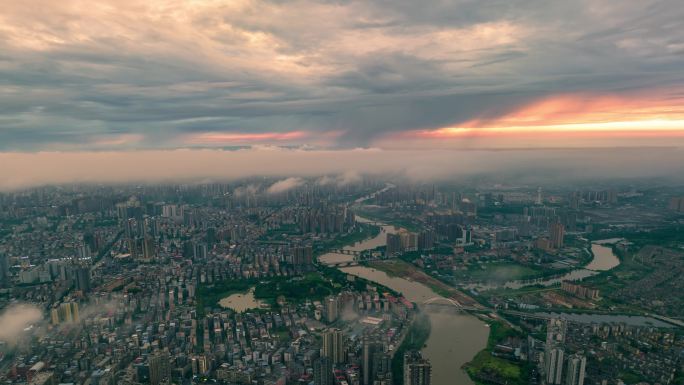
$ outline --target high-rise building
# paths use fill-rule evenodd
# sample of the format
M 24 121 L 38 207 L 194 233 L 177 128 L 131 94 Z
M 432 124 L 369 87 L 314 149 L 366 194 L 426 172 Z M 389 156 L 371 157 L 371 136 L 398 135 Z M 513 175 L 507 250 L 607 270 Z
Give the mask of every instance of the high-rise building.
M 54 325 L 58 325 L 60 322 L 58 309 L 56 308 L 52 308 L 51 311 L 51 323 Z
M 191 363 L 192 370 L 193 374 L 197 375 L 206 374 L 209 369 L 209 363 L 205 355 L 199 355 L 192 358 Z
M 125 223 L 124 226 L 125 235 L 126 239 L 134 239 L 137 235 L 137 229 L 136 222 L 134 218 L 128 218 Z
M 64 322 L 73 322 L 72 309 L 70 303 L 62 303 L 60 306 L 59 311 L 60 319 Z
M 79 314 L 79 310 L 78 303 L 76 302 L 71 302 L 70 304 L 71 308 L 71 312 L 72 316 L 74 322 L 79 322 L 80 318 Z
M 544 358 L 545 375 L 546 383 L 555 385 L 560 383 L 561 385 L 564 362 L 564 350 L 559 347 L 547 347 Z
M 150 356 L 149 361 L 149 376 L 151 385 L 158 385 L 170 381 L 171 377 L 171 371 L 169 354 L 165 352 L 159 352 Z
M 419 351 L 409 351 L 404 356 L 404 381 L 404 385 L 431 385 L 431 365 L 429 360 L 423 358 Z
M 382 353 L 382 345 L 369 335 L 364 335 L 362 342 L 362 360 L 361 365 L 363 385 L 372 385 L 375 378 L 373 371 L 374 365 L 374 360 L 376 357 L 376 353 Z
M 401 251 L 415 251 L 417 248 L 417 240 L 418 238 L 416 233 L 409 232 L 405 231 L 402 231 L 399 233 L 401 241 Z
M 331 359 L 334 364 L 344 363 L 344 337 L 342 333 L 339 329 L 327 329 L 323 334 L 323 356 Z
M 333 369 L 332 360 L 327 357 L 321 357 L 315 360 L 313 365 L 314 385 L 333 385 L 334 381 L 333 374 Z
M 563 247 L 564 243 L 565 228 L 563 224 L 559 222 L 555 222 L 550 225 L 550 238 L 551 244 L 553 248 L 558 249 Z
M 145 237 L 143 241 L 143 258 L 148 260 L 156 258 L 157 254 L 156 249 L 156 243 L 154 239 L 149 237 Z
M 296 246 L 291 248 L 289 258 L 289 262 L 295 265 L 310 265 L 313 261 L 313 250 L 311 244 L 306 246 Z
M 575 210 L 579 209 L 580 203 L 580 196 L 578 192 L 572 192 L 569 197 L 568 200 L 568 205 L 571 209 Z
M 417 241 L 418 242 L 417 246 L 419 250 L 428 250 L 433 248 L 436 240 L 436 235 L 435 231 L 431 230 L 426 230 L 419 233 Z
M 82 260 L 89 260 L 91 257 L 91 250 L 89 245 L 87 244 L 83 244 L 79 246 L 78 251 L 78 258 Z
M 63 322 L 67 323 L 74 322 L 78 322 L 80 321 L 78 302 L 66 302 L 60 304 L 59 307 L 52 308 L 50 312 L 51 320 L 52 325 L 57 325 Z
M 88 292 L 91 288 L 90 277 L 90 269 L 87 267 L 77 267 L 75 272 L 76 277 L 75 278 L 76 288 L 84 293 Z
M 584 385 L 585 376 L 586 368 L 586 359 L 583 355 L 577 354 L 572 355 L 567 358 L 566 372 L 565 385 Z
M 336 321 L 338 317 L 338 311 L 339 302 L 337 296 L 330 296 L 326 298 L 326 318 L 327 322 L 331 323 Z
M 401 236 L 398 234 L 394 234 L 388 233 L 386 241 L 386 256 L 393 256 L 398 254 L 402 251 Z
M 668 209 L 673 211 L 680 212 L 684 212 L 684 196 L 680 197 L 671 197 L 668 205 Z
M 371 384 L 378 385 L 376 381 L 386 381 L 387 385 L 391 383 L 391 357 L 389 354 L 382 352 L 375 352 L 372 359 L 371 378 Z
M 535 200 L 535 204 L 540 205 L 543 203 L 542 188 L 540 187 L 538 187 L 537 191 L 537 195 Z
M 8 285 L 9 277 L 9 260 L 8 255 L 0 251 L 0 287 L 3 287 Z
M 547 333 L 544 356 L 544 378 L 547 384 L 561 384 L 565 357 L 563 347 L 565 340 L 565 336 L 567 328 L 567 321 L 560 319 L 550 319 L 547 325 Z

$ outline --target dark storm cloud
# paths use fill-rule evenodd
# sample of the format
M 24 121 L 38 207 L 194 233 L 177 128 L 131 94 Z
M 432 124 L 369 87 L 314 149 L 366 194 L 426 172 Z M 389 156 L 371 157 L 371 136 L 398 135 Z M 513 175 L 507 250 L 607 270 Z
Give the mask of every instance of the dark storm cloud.
M 534 101 L 556 94 L 575 92 L 610 94 L 683 85 L 684 47 L 684 9 L 678 1 L 443 1 L 427 3 L 407 0 L 343 1 L 267 1 L 249 0 L 190 4 L 182 1 L 121 2 L 33 1 L 8 4 L 0 17 L 0 151 L 54 149 L 146 148 L 190 146 L 182 138 L 205 132 L 258 133 L 305 131 L 314 136 L 339 133 L 330 145 L 365 146 L 381 135 L 412 130 L 438 128 L 476 119 L 494 118 Z

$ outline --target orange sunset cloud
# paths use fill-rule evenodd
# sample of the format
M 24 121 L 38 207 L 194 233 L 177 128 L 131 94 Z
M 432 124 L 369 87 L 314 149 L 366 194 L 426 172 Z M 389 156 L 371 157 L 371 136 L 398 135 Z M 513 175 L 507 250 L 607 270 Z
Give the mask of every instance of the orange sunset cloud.
M 577 138 L 614 137 L 630 138 L 647 137 L 684 137 L 684 105 L 678 100 L 661 100 L 642 95 L 623 96 L 578 94 L 569 94 L 548 97 L 531 103 L 499 117 L 474 119 L 452 126 L 435 129 L 415 130 L 398 134 L 393 138 L 399 140 L 438 140 L 473 137 L 506 137 L 510 138 L 535 136 L 542 137 L 572 137 Z

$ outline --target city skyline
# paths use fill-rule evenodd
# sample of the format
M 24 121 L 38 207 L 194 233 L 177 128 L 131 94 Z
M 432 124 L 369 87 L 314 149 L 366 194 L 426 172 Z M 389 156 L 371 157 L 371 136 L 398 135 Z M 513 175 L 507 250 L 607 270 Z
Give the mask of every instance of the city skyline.
M 682 250 L 683 185 L 646 178 L 606 178 L 574 183 L 546 174 L 544 187 L 526 184 L 519 178 L 506 184 L 481 178 L 425 183 L 366 175 L 347 174 L 321 177 L 254 177 L 226 182 L 49 186 L 0 193 L 0 379 L 14 385 L 67 383 L 121 385 L 170 384 L 242 384 L 373 385 L 520 384 L 601 385 L 681 384 L 684 340 L 681 297 L 684 256 Z

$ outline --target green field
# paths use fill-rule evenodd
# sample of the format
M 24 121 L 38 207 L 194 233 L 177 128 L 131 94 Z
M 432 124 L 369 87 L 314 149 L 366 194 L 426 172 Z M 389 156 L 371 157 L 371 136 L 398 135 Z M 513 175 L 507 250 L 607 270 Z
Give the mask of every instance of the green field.
M 266 302 L 275 306 L 276 300 L 279 296 L 283 296 L 289 303 L 299 303 L 308 300 L 320 300 L 329 295 L 338 293 L 341 289 L 339 284 L 334 284 L 329 280 L 325 279 L 320 273 L 309 273 L 301 277 L 280 277 L 272 278 L 264 282 L 260 282 L 256 287 L 255 294 L 255 298 Z
M 658 245 L 663 247 L 678 248 L 684 241 L 684 226 L 680 225 L 674 225 L 656 229 L 649 231 L 624 231 L 596 232 L 587 236 L 591 240 L 595 240 L 613 238 L 625 238 L 632 243 L 631 248 L 637 250 L 644 246 L 651 244 Z
M 221 299 L 235 293 L 246 293 L 251 287 L 255 287 L 254 295 L 256 299 L 266 302 L 273 306 L 279 296 L 283 296 L 289 302 L 299 303 L 308 300 L 320 300 L 329 295 L 334 294 L 340 291 L 341 285 L 325 278 L 317 272 L 312 272 L 300 277 L 274 277 L 263 280 L 250 279 L 225 281 L 211 285 L 203 285 L 199 287 L 197 295 L 198 309 L 207 306 L 215 308 Z
M 495 375 L 499 378 L 503 379 L 512 385 L 517 384 L 523 385 L 528 383 L 527 379 L 522 376 L 521 367 L 504 359 L 493 357 L 489 351 L 480 351 L 466 367 L 466 371 L 473 380 L 482 380 L 485 375 Z
M 196 294 L 196 307 L 198 314 L 205 315 L 205 307 L 214 308 L 219 307 L 218 302 L 223 298 L 236 293 L 246 293 L 250 288 L 255 287 L 254 294 L 255 298 L 272 306 L 276 306 L 278 297 L 283 296 L 288 303 L 301 303 L 307 301 L 321 300 L 330 295 L 339 293 L 345 287 L 350 287 L 359 291 L 365 291 L 370 282 L 361 278 L 356 278 L 353 282 L 347 281 L 347 274 L 337 269 L 323 266 L 319 266 L 317 271 L 308 273 L 302 276 L 294 277 L 272 277 L 264 279 L 229 280 L 208 285 L 200 285 Z M 383 292 L 388 292 L 394 295 L 399 294 L 381 285 L 371 284 Z
M 523 385 L 528 383 L 530 369 L 529 364 L 520 362 L 514 362 L 501 358 L 496 357 L 491 354 L 495 345 L 509 337 L 516 336 L 518 332 L 511 328 L 500 322 L 495 322 L 490 325 L 490 333 L 488 338 L 487 347 L 476 355 L 473 360 L 464 366 L 465 370 L 473 380 L 479 383 L 486 383 L 486 378 L 495 378 L 508 384 L 513 385 Z
M 513 262 L 490 262 L 492 263 L 475 264 L 471 264 L 466 271 L 454 271 L 454 277 L 458 279 L 472 280 L 482 282 L 504 282 L 512 280 L 528 279 L 538 277 L 542 275 L 544 270 L 523 265 Z

